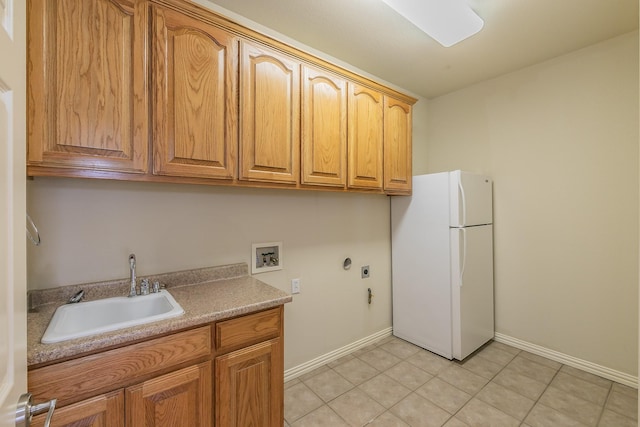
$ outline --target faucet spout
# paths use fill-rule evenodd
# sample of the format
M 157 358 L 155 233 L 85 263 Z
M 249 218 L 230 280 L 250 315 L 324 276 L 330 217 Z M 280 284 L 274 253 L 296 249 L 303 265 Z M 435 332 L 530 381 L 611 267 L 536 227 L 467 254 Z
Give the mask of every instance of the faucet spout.
M 130 280 L 131 278 L 129 297 L 133 297 L 137 295 L 136 286 L 136 271 L 135 273 L 136 265 L 136 259 L 135 254 L 130 254 L 129 256 L 130 270 Z

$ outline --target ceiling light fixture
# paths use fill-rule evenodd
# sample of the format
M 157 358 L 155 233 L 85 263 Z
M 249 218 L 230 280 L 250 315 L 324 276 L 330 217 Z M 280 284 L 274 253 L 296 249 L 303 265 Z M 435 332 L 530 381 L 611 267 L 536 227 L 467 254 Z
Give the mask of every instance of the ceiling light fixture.
M 465 0 L 382 0 L 388 5 L 428 35 L 445 47 L 449 47 L 477 33 L 482 29 L 484 22 L 469 6 Z

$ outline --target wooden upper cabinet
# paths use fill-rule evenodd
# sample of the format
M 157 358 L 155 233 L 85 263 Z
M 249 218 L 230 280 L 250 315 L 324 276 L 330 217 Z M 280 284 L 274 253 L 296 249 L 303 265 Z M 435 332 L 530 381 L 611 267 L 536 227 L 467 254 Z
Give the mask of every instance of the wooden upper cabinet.
M 346 186 L 347 140 L 347 85 L 346 80 L 308 66 L 303 66 L 301 148 L 302 146 L 302 184 L 309 184 L 342 187 Z
M 351 188 L 374 189 L 383 189 L 383 97 L 381 93 L 356 84 L 349 83 L 349 111 L 348 134 L 349 138 L 348 153 L 348 184 Z
M 143 173 L 147 171 L 148 158 L 146 65 L 145 54 L 145 22 L 144 3 L 134 0 L 31 0 L 29 9 L 28 58 L 28 165 L 63 168 L 73 168 L 92 171 L 117 171 Z
M 299 62 L 274 50 L 243 41 L 240 46 L 240 144 L 240 168 L 239 179 L 246 180 L 296 184 L 299 180 L 300 148 L 300 66 Z
M 237 147 L 237 107 L 238 41 L 236 37 L 203 21 L 173 10 L 153 5 L 152 10 L 152 69 L 153 105 L 152 109 L 153 167 L 154 174 L 179 176 L 232 179 L 236 177 Z
M 384 190 L 389 194 L 397 193 L 400 194 L 411 194 L 412 184 L 412 106 L 408 103 L 385 96 L 384 103 Z
M 191 182 L 245 186 L 364 191 L 391 194 L 411 194 L 411 110 L 414 99 L 238 25 L 186 0 L 28 0 L 28 128 L 27 171 L 29 175 L 72 176 L 160 182 Z

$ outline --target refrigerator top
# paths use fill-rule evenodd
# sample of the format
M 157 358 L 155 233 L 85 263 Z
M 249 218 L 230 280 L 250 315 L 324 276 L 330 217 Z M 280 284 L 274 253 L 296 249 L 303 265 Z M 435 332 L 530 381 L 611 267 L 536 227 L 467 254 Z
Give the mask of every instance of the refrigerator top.
M 455 228 L 491 224 L 493 223 L 492 210 L 492 180 L 489 176 L 458 170 L 449 172 L 450 198 L 450 226 Z

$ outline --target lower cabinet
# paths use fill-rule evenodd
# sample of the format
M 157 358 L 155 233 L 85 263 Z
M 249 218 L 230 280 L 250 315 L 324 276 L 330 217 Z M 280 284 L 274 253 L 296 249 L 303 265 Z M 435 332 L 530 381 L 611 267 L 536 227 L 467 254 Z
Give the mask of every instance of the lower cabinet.
M 210 427 L 243 426 L 282 427 L 284 418 L 284 369 L 283 306 L 249 314 L 138 343 L 38 368 L 28 372 L 28 385 L 36 402 L 57 398 L 59 405 L 51 420 L 51 427 Z M 32 426 L 44 427 L 45 414 L 33 418 Z
M 60 408 L 55 410 L 50 427 L 125 427 L 174 427 L 179 426 L 202 427 L 211 427 L 211 362 L 206 362 L 154 378 L 145 382 Z M 32 426 L 44 427 L 45 414 L 34 418 Z
M 283 422 L 283 381 L 282 348 L 280 339 L 274 339 L 215 358 L 215 427 L 256 426 L 281 426 Z
M 126 425 L 133 427 L 169 427 L 176 426 L 211 427 L 211 362 L 207 362 L 179 370 L 125 389 L 125 401 Z
M 124 427 L 124 392 L 122 389 L 98 396 L 73 404 L 60 408 L 56 408 L 50 424 L 51 427 L 74 427 L 78 426 L 87 427 Z M 34 427 L 43 427 L 46 418 L 46 414 L 42 414 L 33 418 L 31 425 Z

